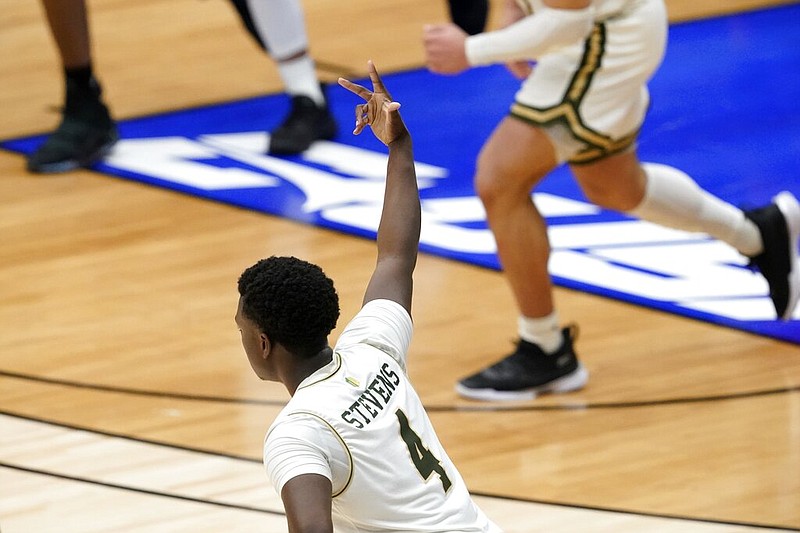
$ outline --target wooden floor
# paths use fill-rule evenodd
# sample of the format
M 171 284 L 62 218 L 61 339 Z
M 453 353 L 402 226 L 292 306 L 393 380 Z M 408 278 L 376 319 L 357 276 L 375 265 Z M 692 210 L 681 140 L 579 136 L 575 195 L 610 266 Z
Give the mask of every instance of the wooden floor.
M 125 531 L 286 531 L 279 500 L 268 485 L 259 460 L 263 433 L 288 396 L 281 386 L 257 381 L 246 362 L 233 320 L 237 298 L 235 282 L 242 269 L 266 254 L 294 254 L 319 263 L 337 282 L 345 318 L 355 313 L 372 264 L 372 242 L 84 171 L 44 179 L 26 174 L 22 156 L 0 151 L 0 527 L 3 533 Z M 796 346 L 568 290 L 556 291 L 562 317 L 582 326 L 578 349 L 593 378 L 585 391 L 516 405 L 485 405 L 457 399 L 452 387 L 455 380 L 507 350 L 514 335 L 515 313 L 508 291 L 499 273 L 423 255 L 416 274 L 415 323 L 410 372 L 444 442 L 482 507 L 509 532 L 731 532 L 769 529 L 800 530 L 800 352 Z M 116 117 L 126 118 L 279 91 L 275 69 L 248 39 L 224 0 L 91 0 L 97 68 Z M 402 0 L 377 4 L 363 0 L 305 2 L 312 46 L 323 79 L 362 74 L 368 57 L 386 72 L 422 65 L 421 24 L 445 19 L 444 1 Z M 0 23 L 0 139 L 47 131 L 57 122 L 62 86 L 55 53 L 38 3 L 18 0 L 5 7 Z M 674 20 L 766 5 L 768 0 L 673 1 L 668 3 Z

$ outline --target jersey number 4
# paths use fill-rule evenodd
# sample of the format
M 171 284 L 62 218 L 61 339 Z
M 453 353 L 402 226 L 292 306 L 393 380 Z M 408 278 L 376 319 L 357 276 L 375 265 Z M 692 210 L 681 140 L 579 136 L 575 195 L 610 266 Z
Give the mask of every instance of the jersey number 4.
M 449 490 L 451 483 L 441 463 L 433 453 L 425 446 L 417 433 L 410 427 L 408 419 L 404 412 L 399 409 L 395 412 L 400 424 L 400 432 L 401 436 L 408 448 L 410 456 L 416 468 L 426 482 L 434 472 L 437 473 L 441 481 L 445 492 Z

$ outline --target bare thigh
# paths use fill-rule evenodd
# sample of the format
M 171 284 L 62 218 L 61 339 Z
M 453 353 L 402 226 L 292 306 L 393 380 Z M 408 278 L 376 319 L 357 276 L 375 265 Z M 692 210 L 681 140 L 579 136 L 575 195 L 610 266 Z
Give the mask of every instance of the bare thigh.
M 522 195 L 528 195 L 533 187 L 545 176 L 558 165 L 554 149 L 547 135 L 539 128 L 514 118 L 506 117 L 501 121 L 485 144 L 479 155 L 475 180 L 476 191 L 485 204 L 492 205 Z
M 572 172 L 589 201 L 601 207 L 618 211 L 629 211 L 639 205 L 644 198 L 646 187 L 646 177 L 635 151 L 631 151 L 610 156 L 588 164 L 570 165 Z

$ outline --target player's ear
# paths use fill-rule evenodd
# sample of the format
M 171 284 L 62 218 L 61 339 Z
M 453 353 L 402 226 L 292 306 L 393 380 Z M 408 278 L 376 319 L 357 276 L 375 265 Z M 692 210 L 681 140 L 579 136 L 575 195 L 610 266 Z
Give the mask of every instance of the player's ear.
M 262 359 L 266 359 L 269 355 L 271 351 L 272 344 L 270 340 L 266 334 L 260 332 L 261 354 Z

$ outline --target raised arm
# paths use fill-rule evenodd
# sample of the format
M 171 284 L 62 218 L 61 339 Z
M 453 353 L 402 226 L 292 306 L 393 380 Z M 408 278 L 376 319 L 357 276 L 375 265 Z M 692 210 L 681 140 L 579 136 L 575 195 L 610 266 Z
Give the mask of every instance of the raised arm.
M 389 153 L 383 208 L 377 236 L 377 263 L 365 293 L 363 303 L 376 299 L 389 299 L 401 304 L 410 314 L 413 284 L 412 275 L 416 262 L 420 231 L 421 210 L 415 172 L 411 137 L 398 111 L 400 104 L 392 100 L 371 60 L 368 64 L 370 78 L 373 86 L 372 91 L 344 79 L 338 79 L 341 85 L 364 99 L 366 103 L 357 105 L 354 134 L 359 134 L 368 125 L 376 137 L 388 147 Z

